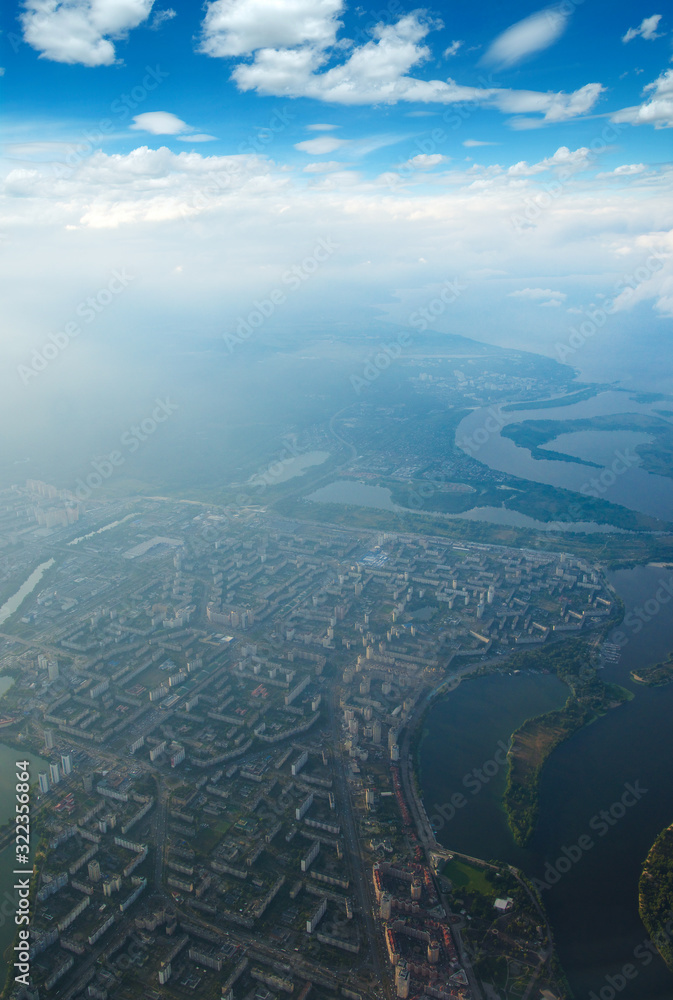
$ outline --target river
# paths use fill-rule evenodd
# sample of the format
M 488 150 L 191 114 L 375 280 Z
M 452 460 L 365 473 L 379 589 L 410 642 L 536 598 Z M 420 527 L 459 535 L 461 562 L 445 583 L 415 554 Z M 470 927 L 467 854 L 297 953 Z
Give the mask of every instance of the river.
M 633 449 L 636 445 L 650 440 L 651 436 L 642 432 L 593 430 L 566 433 L 544 446 L 547 450 L 563 452 L 596 463 L 600 468 L 572 462 L 534 458 L 527 448 L 518 446 L 500 432 L 503 427 L 529 420 L 540 421 L 567 421 L 605 415 L 634 413 L 661 417 L 657 410 L 662 404 L 637 402 L 624 392 L 610 391 L 570 405 L 544 409 L 501 410 L 495 417 L 493 407 L 481 407 L 474 410 L 460 422 L 456 432 L 456 442 L 464 451 L 491 468 L 529 480 L 593 495 L 647 515 L 669 520 L 673 517 L 673 479 L 643 471 Z M 618 472 L 594 487 L 591 482 L 606 468 L 611 471 L 614 462 Z M 627 463 L 619 462 L 619 455 L 627 455 Z
M 624 530 L 612 525 L 593 522 L 578 522 L 540 521 L 520 512 L 502 507 L 478 506 L 460 513 L 455 514 L 433 511 L 427 512 L 438 518 L 471 520 L 548 532 L 583 533 L 624 533 Z M 309 501 L 339 503 L 399 512 L 411 515 L 424 512 L 398 505 L 393 501 L 390 489 L 379 485 L 366 484 L 355 480 L 343 479 L 334 481 L 310 494 L 305 498 Z
M 493 758 L 498 747 L 525 718 L 555 705 L 566 689 L 550 676 L 531 674 L 486 677 L 465 682 L 430 708 L 420 754 L 422 793 L 427 812 L 435 817 L 438 840 L 449 848 L 479 857 L 496 858 L 521 867 L 528 875 L 550 885 L 542 891 L 562 962 L 578 1000 L 612 993 L 607 976 L 619 976 L 624 965 L 633 965 L 637 976 L 618 994 L 626 1000 L 672 1000 L 673 976 L 658 956 L 651 958 L 642 946 L 648 937 L 638 915 L 637 888 L 642 862 L 658 833 L 673 820 L 673 726 L 673 685 L 656 689 L 633 684 L 628 675 L 633 668 L 662 660 L 673 647 L 673 618 L 662 582 L 673 590 L 673 573 L 667 569 L 650 566 L 614 572 L 609 579 L 627 606 L 624 624 L 620 627 L 621 659 L 605 667 L 602 676 L 630 688 L 637 696 L 574 736 L 554 752 L 543 772 L 540 793 L 540 822 L 528 850 L 519 849 L 513 842 L 500 802 L 505 779 L 504 767 L 449 821 L 438 821 L 437 806 L 449 802 L 452 792 L 465 791 L 464 776 Z M 606 825 L 599 814 L 621 800 L 627 784 L 636 790 L 622 816 Z M 576 845 L 581 837 L 588 837 L 592 846 L 577 853 Z M 564 861 L 568 852 L 576 859 L 569 866 Z
M 45 572 L 54 564 L 55 560 L 53 558 L 40 564 L 30 575 L 13 596 L 8 599 L 0 608 L 0 626 L 13 614 L 17 611 L 23 601 L 35 588 L 42 578 Z

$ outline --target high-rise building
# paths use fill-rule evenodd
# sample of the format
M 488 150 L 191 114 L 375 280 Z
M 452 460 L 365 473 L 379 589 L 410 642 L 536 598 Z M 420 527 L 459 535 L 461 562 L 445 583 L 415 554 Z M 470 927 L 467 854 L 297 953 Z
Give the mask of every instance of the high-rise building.
M 46 772 L 39 772 L 38 777 L 40 793 L 44 793 L 48 792 L 49 788 L 49 781 Z
M 56 763 L 50 763 L 49 768 L 49 775 L 52 785 L 57 785 L 60 781 L 60 774 L 59 765 Z
M 88 874 L 91 881 L 96 882 L 100 881 L 101 875 L 101 871 L 99 862 L 95 859 L 88 862 Z
M 49 660 L 47 665 L 48 677 L 50 681 L 57 679 L 59 675 L 59 666 L 57 660 Z
M 45 729 L 44 732 L 45 745 L 47 749 L 52 749 L 54 746 L 54 734 L 52 729 Z
M 68 754 L 61 755 L 61 766 L 64 777 L 68 775 L 72 772 L 72 756 L 69 752 Z

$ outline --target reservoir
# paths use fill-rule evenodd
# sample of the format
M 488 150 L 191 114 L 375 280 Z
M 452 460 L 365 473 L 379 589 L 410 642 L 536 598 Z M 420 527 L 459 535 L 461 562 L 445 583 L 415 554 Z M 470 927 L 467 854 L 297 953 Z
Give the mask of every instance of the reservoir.
M 506 778 L 504 766 L 476 795 L 467 794 L 468 804 L 448 822 L 436 823 L 436 838 L 447 847 L 482 858 L 495 858 L 519 866 L 531 877 L 541 880 L 552 870 L 547 889 L 541 892 L 553 929 L 559 955 L 577 1000 L 587 1000 L 607 985 L 607 976 L 617 976 L 625 964 L 633 964 L 639 975 L 618 994 L 626 1000 L 669 1000 L 673 994 L 673 975 L 658 956 L 649 959 L 642 946 L 648 937 L 638 915 L 637 886 L 643 861 L 658 833 L 673 820 L 673 726 L 673 685 L 652 689 L 631 683 L 629 670 L 663 660 L 673 647 L 673 604 L 656 599 L 666 594 L 662 582 L 673 590 L 673 571 L 649 565 L 613 573 L 608 577 L 627 607 L 625 621 L 615 632 L 620 632 L 621 658 L 602 670 L 603 679 L 623 684 L 637 696 L 577 734 L 553 752 L 542 774 L 539 825 L 527 850 L 516 846 L 510 834 L 500 800 Z M 422 797 L 429 817 L 457 791 L 465 791 L 464 777 L 493 757 L 499 746 L 524 719 L 562 703 L 568 690 L 551 676 L 531 673 L 470 679 L 432 706 L 426 718 L 420 757 Z M 599 814 L 620 800 L 628 783 L 642 793 L 618 820 L 602 833 Z M 557 881 L 552 877 L 556 861 L 587 835 L 593 844 Z

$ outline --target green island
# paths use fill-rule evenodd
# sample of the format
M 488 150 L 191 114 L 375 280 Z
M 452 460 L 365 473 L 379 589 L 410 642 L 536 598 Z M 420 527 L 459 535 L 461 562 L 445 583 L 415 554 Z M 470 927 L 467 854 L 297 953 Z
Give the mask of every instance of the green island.
M 671 652 L 666 660 L 651 666 L 637 669 L 632 671 L 630 675 L 633 681 L 644 685 L 657 687 L 668 684 L 673 678 L 673 652 Z
M 402 482 L 382 478 L 378 484 L 389 489 L 393 502 L 410 510 L 417 510 L 421 501 L 423 509 L 431 513 L 457 515 L 478 506 L 503 507 L 545 523 L 556 521 L 571 523 L 579 521 L 610 525 L 629 531 L 647 531 L 660 530 L 666 525 L 657 519 L 598 497 L 584 495 L 568 489 L 530 481 L 507 475 L 502 483 L 481 485 L 478 490 L 466 488 L 464 492 L 444 492 L 436 490 L 428 496 L 428 482 L 422 480 Z
M 659 834 L 651 848 L 644 864 L 639 882 L 639 910 L 640 916 L 651 939 L 669 968 L 673 970 L 673 948 L 671 942 L 671 919 L 673 912 L 673 824 Z
M 504 412 L 508 412 L 528 410 L 551 409 L 567 406 L 593 398 L 605 389 L 611 387 L 599 385 L 590 385 L 588 387 L 560 397 L 546 399 L 528 402 L 524 401 L 505 405 L 501 408 Z
M 500 433 L 518 445 L 529 450 L 533 458 L 540 460 L 553 460 L 570 462 L 597 467 L 595 463 L 567 454 L 546 449 L 544 445 L 563 434 L 585 431 L 628 431 L 646 433 L 652 436 L 654 440 L 636 445 L 634 449 L 641 461 L 643 470 L 654 474 L 673 478 L 673 428 L 668 421 L 644 414 L 627 413 L 595 416 L 590 418 L 564 420 L 533 420 L 505 426 Z
M 543 766 L 554 749 L 576 732 L 613 708 L 632 698 L 632 694 L 619 686 L 606 683 L 597 678 L 595 669 L 591 664 L 592 657 L 589 643 L 584 640 L 572 640 L 550 646 L 546 650 L 515 653 L 506 664 L 509 669 L 541 669 L 551 671 L 570 688 L 570 695 L 563 708 L 529 719 L 512 734 L 508 760 L 507 782 L 503 800 L 510 827 L 517 845 L 524 846 L 528 843 L 537 823 L 539 803 L 539 785 Z

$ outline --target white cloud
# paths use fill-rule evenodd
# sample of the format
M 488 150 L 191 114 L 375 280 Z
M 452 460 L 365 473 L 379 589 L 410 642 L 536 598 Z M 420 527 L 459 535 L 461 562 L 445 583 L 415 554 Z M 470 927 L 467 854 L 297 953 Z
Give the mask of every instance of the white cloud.
M 414 171 L 406 186 L 393 191 L 384 179 L 363 178 L 332 160 L 327 171 L 291 170 L 264 157 L 207 155 L 202 151 L 141 148 L 124 155 L 95 152 L 55 178 L 53 164 L 4 162 L 7 177 L 0 186 L 0 208 L 7 237 L 5 323 L 12 330 L 3 347 L 29 357 L 32 344 L 40 345 L 58 316 L 69 317 L 75 304 L 100 286 L 101 274 L 123 265 L 140 277 L 129 294 L 128 324 L 110 311 L 111 333 L 126 325 L 131 334 L 154 344 L 147 316 L 155 317 L 158 328 L 215 337 L 278 284 L 285 270 L 308 255 L 319 238 L 334 240 L 340 250 L 279 315 L 279 321 L 310 331 L 312 315 L 324 315 L 345 326 L 381 305 L 380 316 L 398 325 L 433 296 L 448 276 L 471 275 L 466 293 L 438 322 L 440 330 L 474 336 L 474 307 L 491 318 L 484 336 L 491 342 L 555 355 L 555 343 L 566 336 L 571 320 L 562 306 L 597 301 L 600 291 L 614 298 L 615 284 L 644 265 L 653 247 L 669 255 L 667 266 L 638 288 L 639 313 L 631 321 L 627 312 L 594 338 L 598 353 L 610 349 L 612 330 L 626 323 L 637 337 L 646 310 L 673 311 L 673 293 L 664 282 L 673 258 L 673 241 L 665 247 L 662 228 L 673 215 L 673 170 L 663 167 L 602 185 L 581 174 L 548 198 L 548 175 L 509 176 L 507 160 L 498 170 L 481 166 L 442 171 L 442 182 L 429 190 L 426 173 Z M 542 298 L 514 296 L 509 309 L 499 309 L 507 292 L 541 288 Z M 522 233 L 513 221 L 533 205 L 533 222 Z M 44 295 L 28 294 L 38 275 Z M 176 265 L 184 265 L 179 282 L 171 280 Z M 541 304 L 558 300 L 567 293 L 561 308 Z
M 342 0 L 292 0 L 298 17 L 291 22 L 284 9 L 281 20 L 262 17 L 272 0 L 215 0 L 207 9 L 201 50 L 212 56 L 253 56 L 234 66 L 232 77 L 241 91 L 253 91 L 264 96 L 305 97 L 341 105 L 394 104 L 401 102 L 449 104 L 469 102 L 516 114 L 529 113 L 542 115 L 534 124 L 566 120 L 590 110 L 604 89 L 599 83 L 591 83 L 570 94 L 549 92 L 515 91 L 497 88 L 462 86 L 451 80 L 424 80 L 411 75 L 411 70 L 431 60 L 432 53 L 425 41 L 428 33 L 443 26 L 420 10 L 405 15 L 393 24 L 378 23 L 371 31 L 372 39 L 350 49 L 345 60 L 338 62 L 349 43 L 335 41 L 340 22 L 335 19 L 342 10 Z
M 625 108 L 611 115 L 611 120 L 616 123 L 627 123 L 635 125 L 652 124 L 656 129 L 673 127 L 673 70 L 667 70 L 654 81 L 644 88 L 643 94 L 646 98 L 641 105 Z
M 316 123 L 314 124 L 310 124 L 305 126 L 306 129 L 310 131 L 330 131 L 335 129 L 339 127 L 339 126 L 333 124 L 321 123 Z
M 634 176 L 643 173 L 647 168 L 645 164 L 640 163 L 638 164 L 625 164 L 617 167 L 612 171 L 601 173 L 596 176 L 600 179 L 610 177 L 623 177 Z
M 276 0 L 216 0 L 208 3 L 203 26 L 203 35 L 200 48 L 206 54 L 219 57 L 248 55 L 257 50 L 291 48 L 301 45 L 309 45 L 321 50 L 333 44 L 341 24 L 337 19 L 343 8 L 343 0 L 285 0 L 281 3 Z
M 167 9 L 155 12 L 153 17 L 148 27 L 154 30 L 158 30 L 164 23 L 173 19 L 177 16 L 177 12 L 171 8 L 167 8 Z
M 463 44 L 464 44 L 462 40 L 455 40 L 443 51 L 443 57 L 448 58 L 452 57 L 456 55 Z
M 133 117 L 133 122 L 129 127 L 134 130 L 141 130 L 156 135 L 177 135 L 190 131 L 191 127 L 175 115 L 168 112 L 159 111 L 143 113 Z
M 463 141 L 462 146 L 469 148 L 487 146 L 499 145 L 499 143 L 491 141 L 476 140 L 468 139 Z
M 203 142 L 215 140 L 217 137 L 203 133 L 196 133 L 193 127 L 189 125 L 172 113 L 159 111 L 157 112 L 146 112 L 133 117 L 133 121 L 129 128 L 133 130 L 143 131 L 155 135 L 168 135 L 175 136 L 179 141 L 188 142 Z
M 643 19 L 638 28 L 629 28 L 622 38 L 622 43 L 627 43 L 639 36 L 646 40 L 654 40 L 662 36 L 663 33 L 657 33 L 657 28 L 662 16 L 657 14 Z
M 481 60 L 484 64 L 507 68 L 549 47 L 559 39 L 567 27 L 568 15 L 562 12 L 560 7 L 551 7 L 535 13 L 511 26 L 495 39 Z
M 596 155 L 586 147 L 581 147 L 573 151 L 562 145 L 553 155 L 533 164 L 529 164 L 525 161 L 521 161 L 508 168 L 508 175 L 513 176 L 529 176 L 553 169 L 559 169 L 562 176 L 566 177 L 573 173 L 588 168 L 593 162 Z
M 71 0 L 67 3 L 62 3 L 57 0 L 25 0 L 25 9 L 19 16 L 23 29 L 24 40 L 44 58 L 61 63 L 86 65 L 90 67 L 114 64 L 116 57 L 114 41 L 125 38 L 130 30 L 135 28 L 148 18 L 155 0 Z
M 448 158 L 441 154 L 425 154 L 421 153 L 411 158 L 407 161 L 407 165 L 419 170 L 429 169 L 443 162 Z
M 567 297 L 565 293 L 555 290 L 532 287 L 526 287 L 526 288 L 508 293 L 508 297 L 517 298 L 526 301 L 534 302 L 543 307 L 559 307 Z
M 322 136 L 315 139 L 307 140 L 297 143 L 294 148 L 300 151 L 313 155 L 323 155 L 328 154 L 348 144 L 348 140 L 339 139 L 333 136 Z

